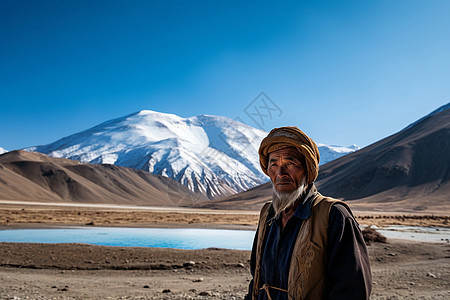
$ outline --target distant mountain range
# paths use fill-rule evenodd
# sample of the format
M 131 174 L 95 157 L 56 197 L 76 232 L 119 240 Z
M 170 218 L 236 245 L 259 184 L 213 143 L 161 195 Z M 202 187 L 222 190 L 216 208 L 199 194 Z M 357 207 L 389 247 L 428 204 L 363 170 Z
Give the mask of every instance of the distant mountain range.
M 9 151 L 1 147 L 0 148 L 0 154 L 2 154 L 7 152 Z
M 108 121 L 92 128 L 69 136 L 47 145 L 31 147 L 23 150 L 41 152 L 52 157 L 76 160 L 84 163 L 111 164 L 137 169 L 172 178 L 184 185 L 194 192 L 204 194 L 210 199 L 223 197 L 245 191 L 268 181 L 268 177 L 260 170 L 258 155 L 259 144 L 268 133 L 225 117 L 204 115 L 187 118 L 182 118 L 176 115 L 144 110 L 123 117 Z M 325 163 L 357 150 L 358 146 L 344 147 L 318 144 L 321 155 L 321 162 Z
M 192 206 L 208 199 L 202 195 L 196 194 L 174 180 L 163 176 L 153 175 L 145 171 L 111 165 L 87 164 L 71 160 L 51 157 L 35 152 L 31 153 L 19 150 L 0 155 L 0 199 L 5 200 L 37 201 L 44 202 L 125 204 L 153 206 Z
M 447 104 L 395 134 L 369 146 L 321 166 L 316 184 L 323 194 L 348 201 L 353 208 L 364 210 L 411 212 L 419 211 L 443 213 L 448 212 L 450 207 L 450 106 Z M 0 199 L 9 200 L 57 202 L 107 203 L 138 205 L 202 207 L 224 209 L 259 210 L 263 202 L 271 199 L 272 193 L 271 183 L 265 183 L 238 194 L 220 199 L 210 200 L 200 192 L 194 192 L 170 177 L 151 174 L 147 171 L 107 164 L 92 164 L 68 159 L 51 157 L 37 152 L 27 152 L 18 150 L 0 154 Z M 70 152 L 91 148 L 93 154 L 102 153 L 99 157 L 106 160 L 110 157 L 101 145 L 117 147 L 129 139 L 138 138 L 129 134 L 134 130 L 146 132 L 139 122 L 132 127 L 129 120 L 149 113 L 141 112 L 124 118 L 122 132 L 117 127 L 117 122 L 105 123 L 83 133 L 88 138 L 105 138 L 109 133 L 110 143 L 80 144 L 71 148 L 70 137 L 60 141 L 61 149 Z M 199 131 L 198 125 L 189 133 L 182 133 L 187 123 L 175 124 L 166 120 L 167 124 L 174 127 L 170 130 L 161 125 L 164 136 L 179 129 L 181 136 L 197 132 L 191 139 L 197 138 L 201 142 L 207 131 L 209 147 L 224 150 L 242 140 L 241 150 L 250 139 L 249 132 L 261 138 L 265 132 L 222 127 L 217 140 L 210 138 L 212 129 L 220 127 L 206 126 Z M 166 158 L 176 157 L 174 153 L 188 150 L 190 142 L 185 140 L 178 141 L 178 137 L 169 137 L 169 141 L 165 140 L 147 144 L 156 148 L 155 153 L 167 154 Z M 168 160 L 167 170 L 181 168 L 174 160 Z M 163 145 L 171 141 L 177 146 L 170 151 Z M 154 170 L 165 161 L 161 159 L 152 164 Z M 109 152 L 117 155 L 116 162 L 123 158 L 120 152 Z M 226 152 L 221 150 L 216 160 L 220 161 Z M 199 155 L 181 156 L 195 159 L 189 161 L 195 162 Z M 138 153 L 139 147 L 122 153 Z M 150 152 L 146 162 L 151 162 L 154 157 Z M 235 130 L 235 139 L 229 136 L 231 130 Z M 80 151 L 80 158 L 89 153 Z M 136 163 L 140 161 L 141 157 L 137 156 Z M 221 121 L 234 121 L 225 118 Z M 248 154 L 257 149 L 250 149 Z M 238 133 L 242 134 L 237 141 Z
M 352 207 L 362 210 L 397 211 L 416 211 L 449 212 L 450 205 L 450 102 L 408 126 L 399 132 L 360 150 L 332 161 L 320 167 L 319 174 L 316 184 L 319 190 L 323 194 L 348 201 Z M 272 187 L 269 182 L 250 190 L 227 198 L 203 203 L 202 207 L 225 209 L 259 209 L 265 201 L 271 200 L 272 194 Z

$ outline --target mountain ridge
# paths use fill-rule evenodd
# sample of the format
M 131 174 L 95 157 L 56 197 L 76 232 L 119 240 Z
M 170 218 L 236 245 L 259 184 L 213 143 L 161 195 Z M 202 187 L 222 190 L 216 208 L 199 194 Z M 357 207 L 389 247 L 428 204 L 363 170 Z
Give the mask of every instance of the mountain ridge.
M 338 198 L 348 202 L 351 207 L 359 210 L 376 211 L 423 212 L 441 212 L 450 210 L 450 104 L 446 104 L 396 133 L 366 147 L 330 162 L 320 167 L 316 184 L 320 192 L 327 196 Z M 269 182 L 242 193 L 210 202 L 202 203 L 202 207 L 221 209 L 259 209 L 264 202 L 272 200 L 272 186 Z
M 89 163 L 104 163 L 133 168 L 173 178 L 193 191 L 202 193 L 211 199 L 227 196 L 250 189 L 268 181 L 268 177 L 260 170 L 258 154 L 259 143 L 268 133 L 223 116 L 202 115 L 185 118 L 172 114 L 162 113 L 149 110 L 142 110 L 125 116 L 106 121 L 96 126 L 60 139 L 50 144 L 26 148 L 23 150 L 40 152 L 53 157 L 62 157 Z M 330 160 L 355 150 L 355 148 L 321 145 L 324 160 Z
M 375 195 L 389 192 L 398 194 L 398 199 L 407 198 L 409 194 L 420 194 L 428 198 L 433 197 L 433 182 L 442 186 L 436 190 L 446 190 L 449 183 L 450 148 L 450 106 L 446 105 L 402 130 L 359 151 L 348 157 L 339 159 L 330 163 L 323 167 L 317 180 L 317 184 L 325 194 L 349 200 L 366 198 L 381 202 L 386 196 L 379 196 L 379 199 L 374 199 Z M 416 209 L 421 209 L 419 204 Z M 425 188 L 426 184 L 431 185 Z
M 171 178 L 151 174 L 144 171 L 112 165 L 88 164 L 63 158 L 53 158 L 37 152 L 28 152 L 17 150 L 0 155 L 0 199 L 13 200 L 51 202 L 127 204 L 153 206 L 191 206 L 199 202 L 208 200 L 203 195 L 195 194 L 191 191 Z

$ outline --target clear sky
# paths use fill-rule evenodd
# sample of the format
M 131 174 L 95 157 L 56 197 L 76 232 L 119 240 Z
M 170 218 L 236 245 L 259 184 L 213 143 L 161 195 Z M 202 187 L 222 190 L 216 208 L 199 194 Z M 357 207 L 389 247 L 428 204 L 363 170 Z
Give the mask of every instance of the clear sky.
M 0 8 L 0 146 L 9 150 L 49 143 L 112 119 L 145 109 L 171 113 L 184 117 L 206 114 L 226 116 L 266 130 L 277 126 L 292 125 L 300 127 L 319 143 L 366 146 L 396 132 L 442 105 L 450 102 L 450 0 L 302 1 L 159 1 L 1 0 Z M 263 119 L 254 114 L 256 109 L 267 116 Z M 263 109 L 263 99 L 271 110 Z M 262 91 L 269 99 L 258 97 Z

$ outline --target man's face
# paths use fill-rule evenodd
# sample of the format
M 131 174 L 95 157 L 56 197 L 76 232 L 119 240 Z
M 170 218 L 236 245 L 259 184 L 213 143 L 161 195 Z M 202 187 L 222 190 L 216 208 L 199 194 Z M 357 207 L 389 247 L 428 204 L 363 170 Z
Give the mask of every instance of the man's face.
M 305 170 L 301 160 L 301 154 L 294 148 L 290 147 L 275 151 L 269 154 L 268 165 L 268 173 L 277 192 L 284 193 L 290 193 L 300 186 L 305 175 Z

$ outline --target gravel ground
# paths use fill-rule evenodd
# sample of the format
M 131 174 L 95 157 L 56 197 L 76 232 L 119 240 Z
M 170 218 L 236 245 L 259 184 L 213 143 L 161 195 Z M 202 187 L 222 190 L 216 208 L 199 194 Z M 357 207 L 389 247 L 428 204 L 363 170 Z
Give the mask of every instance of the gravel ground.
M 248 259 L 251 252 L 220 249 L 184 250 L 152 248 L 127 248 L 98 246 L 79 244 L 34 244 L 0 243 L 0 299 L 243 299 L 250 279 Z M 450 246 L 447 242 L 430 244 L 388 240 L 388 244 L 374 243 L 368 247 L 371 260 L 374 281 L 372 299 L 450 299 Z

